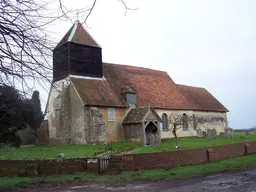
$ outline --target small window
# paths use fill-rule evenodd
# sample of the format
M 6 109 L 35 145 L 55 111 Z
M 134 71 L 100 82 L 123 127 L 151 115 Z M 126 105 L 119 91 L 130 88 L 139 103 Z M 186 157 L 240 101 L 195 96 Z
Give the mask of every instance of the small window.
M 183 131 L 188 131 L 188 118 L 186 114 L 183 114 Z
M 134 94 L 128 93 L 127 96 L 127 101 L 129 106 L 135 106 L 136 104 L 136 94 Z
M 108 108 L 108 121 L 115 121 L 115 108 Z
M 167 114 L 163 113 L 162 116 L 162 125 L 163 131 L 168 131 L 168 123 Z

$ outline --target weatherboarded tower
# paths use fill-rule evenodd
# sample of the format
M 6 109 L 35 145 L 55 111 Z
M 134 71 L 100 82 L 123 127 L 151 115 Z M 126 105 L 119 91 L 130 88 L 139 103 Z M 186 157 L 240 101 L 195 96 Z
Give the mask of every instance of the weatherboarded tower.
M 100 78 L 103 76 L 102 63 L 102 49 L 99 45 L 82 25 L 78 20 L 73 25 L 58 44 L 53 51 L 53 82 L 60 80 L 70 75 L 86 76 L 91 77 L 96 77 Z

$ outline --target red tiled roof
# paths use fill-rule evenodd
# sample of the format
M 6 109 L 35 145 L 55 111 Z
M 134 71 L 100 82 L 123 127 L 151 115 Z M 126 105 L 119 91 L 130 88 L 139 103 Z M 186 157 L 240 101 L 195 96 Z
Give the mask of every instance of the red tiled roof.
M 214 97 L 204 88 L 194 87 L 190 86 L 182 85 L 177 84 L 177 86 L 183 95 L 184 95 L 191 105 L 192 105 L 198 110 L 209 111 L 228 112 L 228 109 L 227 109 Z
M 137 106 L 140 107 L 149 106 L 154 108 L 173 109 L 193 109 L 193 108 L 184 97 L 177 88 L 175 84 L 166 72 L 149 69 L 145 68 L 123 65 L 111 64 L 103 63 L 104 80 L 97 80 L 73 78 L 71 79 L 77 90 L 81 96 L 85 104 L 90 105 L 112 106 L 121 107 L 126 107 L 128 106 L 123 95 L 122 96 L 121 91 L 124 87 L 128 86 L 132 88 L 136 91 L 137 97 Z
M 102 80 L 86 79 L 80 78 L 71 78 L 71 81 L 74 85 L 77 91 L 85 105 L 102 106 L 125 107 L 125 103 L 120 100 L 110 86 L 107 80 Z
M 130 66 L 125 65 L 109 64 L 104 63 L 103 66 L 104 72 L 104 76 L 109 83 L 112 88 L 118 96 L 122 99 L 122 94 L 121 96 L 120 91 L 124 86 L 129 86 L 136 90 L 137 97 L 137 106 L 140 107 L 149 106 L 155 108 L 178 109 L 191 109 L 193 108 L 179 91 L 175 84 L 166 72 L 146 68 Z
M 71 78 L 72 81 L 85 105 L 103 106 L 124 107 L 128 107 L 125 97 L 121 93 L 122 89 L 128 86 L 136 91 L 137 97 L 137 107 L 151 107 L 161 109 L 193 110 L 222 111 L 227 111 L 227 109 L 223 106 L 208 92 L 204 89 L 200 88 L 192 88 L 188 86 L 176 85 L 166 72 L 146 68 L 115 64 L 103 63 L 104 78 L 100 80 L 81 78 Z M 187 86 L 190 89 L 186 89 Z
M 68 42 L 71 42 L 79 44 L 91 46 L 96 47 L 100 47 L 98 44 L 92 37 L 88 32 L 82 25 L 79 21 L 76 21 L 69 30 L 64 36 L 55 48 L 55 49 L 60 46 Z

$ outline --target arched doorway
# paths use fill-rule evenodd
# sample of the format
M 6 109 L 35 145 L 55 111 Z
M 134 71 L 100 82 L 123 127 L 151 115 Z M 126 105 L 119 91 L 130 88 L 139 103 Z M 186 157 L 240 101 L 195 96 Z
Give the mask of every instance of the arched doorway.
M 146 145 L 150 145 L 150 138 L 151 134 L 156 134 L 158 133 L 158 129 L 156 125 L 152 122 L 149 122 L 145 129 L 146 140 L 145 143 Z

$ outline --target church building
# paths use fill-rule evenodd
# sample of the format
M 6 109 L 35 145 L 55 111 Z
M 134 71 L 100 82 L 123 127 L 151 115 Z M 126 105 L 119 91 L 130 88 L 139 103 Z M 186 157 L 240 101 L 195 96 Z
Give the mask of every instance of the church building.
M 176 84 L 166 72 L 147 68 L 108 63 L 102 62 L 102 48 L 83 26 L 78 20 L 74 24 L 57 45 L 53 51 L 53 82 L 50 90 L 45 113 L 48 132 L 48 144 L 93 144 L 102 143 L 106 141 L 135 141 L 147 146 L 150 142 L 150 135 L 156 135 L 160 139 L 173 137 L 174 120 L 180 117 L 182 123 L 178 125 L 177 134 L 179 137 L 188 136 L 202 136 L 203 132 L 214 129 L 218 135 L 228 127 L 227 120 L 227 109 L 213 96 L 205 89 L 191 86 Z

